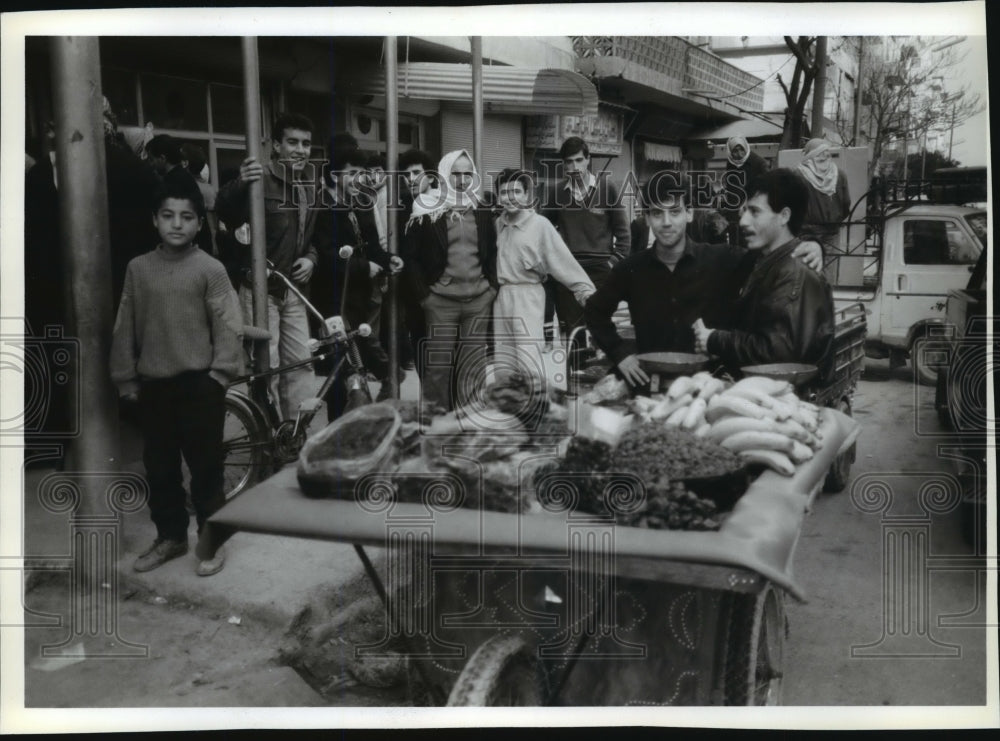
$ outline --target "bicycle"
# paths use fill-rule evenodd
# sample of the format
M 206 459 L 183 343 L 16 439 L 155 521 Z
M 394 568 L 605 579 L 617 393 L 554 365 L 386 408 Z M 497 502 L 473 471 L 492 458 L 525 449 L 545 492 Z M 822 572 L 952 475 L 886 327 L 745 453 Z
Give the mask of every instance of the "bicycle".
M 347 364 L 349 369 L 343 379 L 348 395 L 345 412 L 373 401 L 365 369 L 354 338 L 371 336 L 371 327 L 363 322 L 357 329 L 349 330 L 341 316 L 324 318 L 289 279 L 268 262 L 268 275 L 275 275 L 303 302 L 309 312 L 319 319 L 324 336 L 310 341 L 312 353 L 311 358 L 260 372 L 252 372 L 230 382 L 225 401 L 224 446 L 224 488 L 227 501 L 296 459 L 305 441 L 309 425 L 323 405 L 323 400 Z M 269 391 L 270 379 L 290 370 L 329 362 L 330 366 L 326 379 L 315 396 L 302 402 L 294 419 L 282 419 Z M 249 357 L 256 344 L 271 341 L 270 331 L 248 325 L 244 330 L 244 343 Z M 350 247 L 343 247 L 340 258 L 349 259 L 352 253 Z M 239 390 L 244 384 L 248 391 Z

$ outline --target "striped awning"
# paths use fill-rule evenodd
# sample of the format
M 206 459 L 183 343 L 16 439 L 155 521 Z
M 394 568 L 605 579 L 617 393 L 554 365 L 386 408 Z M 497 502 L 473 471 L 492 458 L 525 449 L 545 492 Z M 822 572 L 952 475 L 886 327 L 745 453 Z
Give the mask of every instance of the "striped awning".
M 651 161 L 677 163 L 682 161 L 682 149 L 678 146 L 661 144 L 647 141 L 643 143 L 645 159 Z
M 561 69 L 538 69 L 491 65 L 482 67 L 484 108 L 489 112 L 534 115 L 596 115 L 598 111 L 598 93 L 593 84 L 585 77 L 575 72 Z M 467 64 L 435 63 L 405 63 L 398 66 L 398 94 L 401 99 L 408 98 L 463 102 L 472 102 L 472 67 Z M 357 85 L 358 92 L 373 95 L 385 95 L 385 79 L 381 69 L 362 76 Z

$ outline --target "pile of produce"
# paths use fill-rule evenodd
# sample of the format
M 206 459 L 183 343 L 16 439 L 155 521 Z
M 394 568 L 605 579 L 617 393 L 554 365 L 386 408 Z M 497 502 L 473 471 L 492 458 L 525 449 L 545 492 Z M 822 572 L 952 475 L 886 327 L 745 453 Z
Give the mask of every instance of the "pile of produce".
M 529 428 L 534 427 L 546 413 L 549 402 L 542 379 L 520 373 L 513 373 L 496 381 L 486 389 L 485 404 L 505 414 L 517 417 L 520 422 Z
M 737 455 L 747 463 L 766 466 L 784 475 L 793 475 L 796 465 L 810 459 L 823 443 L 818 433 L 820 409 L 796 397 L 791 383 L 760 376 L 752 376 L 730 385 L 703 372 L 690 376 L 681 376 L 673 381 L 664 395 L 650 397 L 638 397 L 630 403 L 634 414 L 649 425 L 688 431 Z
M 558 463 L 550 463 L 536 473 L 535 482 L 546 481 L 548 486 L 540 487 L 537 493 L 540 503 L 547 508 L 567 503 L 551 501 L 549 497 L 562 495 L 558 488 L 551 486 L 554 477 L 566 474 L 565 482 L 573 487 L 579 494 L 575 509 L 602 515 L 614 514 L 616 524 L 653 529 L 694 530 L 717 530 L 719 526 L 716 504 L 688 490 L 681 481 L 672 479 L 660 472 L 645 478 L 653 468 L 651 461 L 655 458 L 662 461 L 667 457 L 661 453 L 652 456 L 652 449 L 629 443 L 624 455 L 619 455 L 622 443 L 615 448 L 607 443 L 581 437 L 573 437 L 565 455 Z M 646 500 L 639 507 L 617 507 L 607 499 L 615 494 L 608 486 L 616 473 L 632 473 L 644 481 L 646 492 Z M 700 449 L 709 449 L 705 442 L 692 437 Z M 681 446 L 691 442 L 685 439 Z M 721 449 L 724 458 L 727 451 Z
M 655 529 L 711 531 L 718 530 L 720 526 L 717 516 L 717 507 L 713 501 L 703 498 L 690 491 L 679 481 L 660 480 L 647 488 L 647 504 L 638 517 L 627 524 L 637 527 Z
M 739 459 L 735 453 L 704 437 L 699 437 L 689 431 L 668 427 L 652 421 L 635 427 L 625 432 L 615 449 L 613 455 L 614 470 L 634 474 L 646 482 L 665 477 L 670 480 L 721 476 L 735 471 L 741 467 Z
M 705 437 L 734 452 L 748 463 L 764 465 L 786 476 L 794 474 L 796 465 L 811 459 L 822 443 L 819 431 L 820 409 L 812 404 L 798 399 L 789 383 L 764 377 L 755 376 L 743 379 L 713 398 L 707 405 L 706 418 L 710 425 Z

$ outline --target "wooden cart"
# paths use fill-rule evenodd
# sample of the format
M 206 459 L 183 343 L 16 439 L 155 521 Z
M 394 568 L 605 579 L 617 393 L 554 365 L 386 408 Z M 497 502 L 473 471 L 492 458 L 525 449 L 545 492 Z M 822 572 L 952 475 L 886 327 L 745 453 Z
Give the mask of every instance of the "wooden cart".
M 433 702 L 472 705 L 653 705 L 774 704 L 780 701 L 785 593 L 804 598 L 792 575 L 792 559 L 803 519 L 834 458 L 850 443 L 856 424 L 845 416 L 826 408 L 821 423 L 824 446 L 790 478 L 766 470 L 751 485 L 717 532 L 665 531 L 616 526 L 612 520 L 575 510 L 571 485 L 547 512 L 511 514 L 455 506 L 467 492 L 445 492 L 441 487 L 462 486 L 446 477 L 428 478 L 421 503 L 398 503 L 392 497 L 392 474 L 378 474 L 360 482 L 349 499 L 309 499 L 302 494 L 291 467 L 234 499 L 209 519 L 198 545 L 198 557 L 207 558 L 237 530 L 353 543 L 387 609 L 387 634 L 377 645 L 355 647 L 360 655 L 381 656 L 404 650 Z M 386 552 L 385 579 L 369 560 L 365 546 L 381 546 Z M 635 506 L 642 483 L 620 488 L 619 507 Z

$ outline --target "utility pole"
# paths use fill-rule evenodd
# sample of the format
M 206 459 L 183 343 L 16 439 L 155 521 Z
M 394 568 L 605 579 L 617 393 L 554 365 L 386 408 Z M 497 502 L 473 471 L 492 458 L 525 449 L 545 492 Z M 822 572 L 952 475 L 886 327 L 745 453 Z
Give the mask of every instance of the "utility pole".
M 823 137 L 824 123 L 824 112 L 826 77 L 827 47 L 827 36 L 818 36 L 816 42 L 816 56 L 815 61 L 817 72 L 814 79 L 811 134 L 813 138 Z
M 481 178 L 485 178 L 482 159 L 483 131 L 483 82 L 482 59 L 482 37 L 473 35 L 470 39 L 472 70 L 473 116 L 473 152 L 474 164 Z
M 859 36 L 859 45 L 856 82 L 855 95 L 855 102 L 852 132 L 852 139 L 854 146 L 859 146 L 859 141 L 861 110 L 863 102 L 864 68 L 863 64 L 864 60 L 864 50 L 865 36 Z
M 387 147 L 386 170 L 388 174 L 386 185 L 387 205 L 386 221 L 387 241 L 387 248 L 390 255 L 398 255 L 397 212 L 396 206 L 399 201 L 398 156 L 398 98 L 397 37 L 388 35 L 385 39 L 386 123 L 388 130 L 386 139 Z M 388 351 L 390 371 L 388 377 L 392 398 L 399 399 L 399 380 L 396 372 L 399 366 L 398 321 L 397 311 L 398 277 L 389 275 L 389 291 L 387 295 L 388 321 Z
M 262 180 L 250 183 L 248 187 L 249 217 L 251 236 L 251 265 L 253 308 L 253 326 L 264 329 L 268 329 L 268 308 L 265 224 L 264 184 Z M 261 114 L 259 62 L 257 37 L 241 37 L 241 44 L 245 122 L 246 130 L 247 154 L 263 164 L 261 149 Z M 255 370 L 259 373 L 264 373 L 270 368 L 269 341 L 255 342 Z

